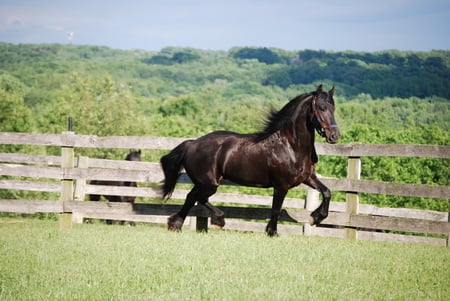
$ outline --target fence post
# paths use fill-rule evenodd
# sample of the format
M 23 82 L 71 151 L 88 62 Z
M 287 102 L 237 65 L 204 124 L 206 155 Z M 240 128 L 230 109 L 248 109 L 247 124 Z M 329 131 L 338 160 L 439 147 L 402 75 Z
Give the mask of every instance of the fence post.
M 198 206 L 200 210 L 195 218 L 196 220 L 196 231 L 199 232 L 208 232 L 208 220 L 209 220 L 208 216 L 210 213 L 210 212 L 205 205 L 199 204 Z
M 320 204 L 319 193 L 319 191 L 314 189 L 307 189 L 307 194 L 305 202 L 305 209 L 310 212 L 314 211 Z M 315 234 L 314 233 L 314 226 L 312 226 L 307 223 L 305 223 L 303 227 L 303 234 L 307 236 Z
M 72 225 L 72 217 L 71 213 L 66 212 L 64 202 L 71 201 L 73 200 L 74 192 L 74 184 L 72 179 L 66 178 L 65 169 L 74 167 L 74 134 L 72 131 L 72 120 L 69 116 L 69 124 L 68 129 L 70 131 L 62 132 L 61 137 L 62 146 L 61 147 L 61 166 L 62 172 L 61 187 L 60 200 L 62 204 L 63 212 L 59 214 L 59 224 L 61 229 L 70 229 Z
M 197 216 L 196 219 L 196 231 L 199 232 L 208 232 L 208 218 L 206 217 L 201 217 Z
M 86 179 L 77 179 L 75 182 L 75 187 L 74 200 L 77 201 L 84 201 L 86 193 Z M 79 155 L 78 160 L 77 168 L 86 169 L 88 168 L 89 164 L 89 157 L 84 156 L 80 156 Z M 83 223 L 83 217 L 82 213 L 76 212 L 72 212 L 72 222 L 75 223 L 79 223 L 79 224 Z
M 196 215 L 189 216 L 186 218 L 189 218 L 188 222 L 189 224 L 190 230 L 195 230 L 198 232 L 208 232 L 209 220 L 210 219 L 206 216 L 210 213 L 209 211 L 205 206 L 201 204 L 196 204 L 198 205 L 194 208 L 198 210 Z
M 356 180 L 360 180 L 361 168 L 361 157 L 349 157 L 348 162 L 347 179 Z M 346 212 L 349 216 L 352 214 L 357 214 L 359 210 L 359 193 L 355 192 L 346 192 Z M 357 230 L 354 228 L 346 228 L 345 234 L 345 238 L 351 240 L 357 240 Z

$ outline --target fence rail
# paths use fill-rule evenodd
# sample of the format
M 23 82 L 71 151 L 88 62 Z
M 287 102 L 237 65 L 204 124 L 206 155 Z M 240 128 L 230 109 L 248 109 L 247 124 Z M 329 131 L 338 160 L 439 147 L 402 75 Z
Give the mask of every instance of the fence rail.
M 89 135 L 75 135 L 72 131 L 56 134 L 0 133 L 0 144 L 36 145 L 61 147 L 61 156 L 47 156 L 13 153 L 0 153 L 0 189 L 39 191 L 60 193 L 59 200 L 0 200 L 0 211 L 25 213 L 48 212 L 62 213 L 76 221 L 86 218 L 115 219 L 146 222 L 165 222 L 168 215 L 178 210 L 180 205 L 163 203 L 159 198 L 160 194 L 157 187 L 126 187 L 89 185 L 89 180 L 131 181 L 158 184 L 164 178 L 158 162 L 136 162 L 75 157 L 75 148 L 131 148 L 169 150 L 186 139 L 180 138 L 121 136 L 100 137 Z M 448 236 L 450 232 L 449 213 L 401 208 L 380 208 L 370 205 L 359 204 L 359 193 L 367 193 L 448 199 L 450 195 L 450 186 L 393 183 L 359 179 L 362 156 L 394 156 L 432 158 L 450 158 L 450 147 L 426 145 L 368 145 L 356 143 L 340 145 L 335 145 L 316 143 L 317 154 L 349 157 L 348 177 L 344 179 L 321 178 L 331 190 L 347 192 L 347 202 L 331 202 L 330 215 L 324 222 L 333 228 L 299 226 L 294 223 L 307 223 L 310 212 L 318 205 L 318 193 L 309 190 L 306 200 L 291 198 L 286 199 L 283 208 L 279 232 L 310 235 L 323 235 L 350 238 L 413 242 L 448 245 Z M 271 197 L 238 193 L 216 193 L 210 201 L 222 203 L 220 207 L 225 213 L 227 224 L 225 228 L 252 231 L 264 231 L 265 224 L 260 222 L 270 216 Z M 105 194 L 143 197 L 147 203 L 133 203 L 83 202 L 86 194 Z M 199 204 L 190 215 L 205 220 L 209 212 Z M 172 197 L 176 200 L 184 199 L 188 190 L 176 189 Z M 189 183 L 190 179 L 185 175 L 179 178 L 179 183 Z M 403 232 L 403 234 L 392 234 L 387 231 Z M 421 236 L 413 235 L 408 233 L 421 233 Z M 304 185 L 296 189 L 307 189 Z
M 0 135 L 0 144 L 36 145 L 45 146 L 60 146 L 91 148 L 120 148 L 127 149 L 131 148 L 152 149 L 166 150 L 171 149 L 188 138 L 148 137 L 150 136 L 113 136 L 101 137 L 93 135 L 76 135 L 72 132 L 64 132 L 61 134 L 44 134 L 16 133 L 2 132 Z M 363 144 L 359 143 L 341 144 L 332 144 L 316 143 L 316 150 L 319 155 L 330 155 L 350 157 L 377 156 L 419 157 L 434 158 L 450 158 L 450 146 L 426 145 L 381 144 Z

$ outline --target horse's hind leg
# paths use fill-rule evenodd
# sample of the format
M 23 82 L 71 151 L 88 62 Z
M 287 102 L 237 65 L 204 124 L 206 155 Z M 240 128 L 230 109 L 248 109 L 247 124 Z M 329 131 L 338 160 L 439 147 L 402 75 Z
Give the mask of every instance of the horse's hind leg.
M 197 198 L 197 194 L 199 193 L 199 189 L 198 186 L 194 186 L 192 190 L 189 192 L 183 205 L 181 209 L 178 213 L 171 215 L 168 219 L 168 230 L 180 232 L 185 219 L 191 208 L 195 205 Z
M 182 226 L 186 217 L 191 209 L 197 201 L 203 203 L 207 202 L 209 196 L 215 193 L 217 189 L 217 186 L 213 186 L 209 187 L 205 186 L 195 185 L 193 189 L 187 194 L 186 200 L 181 209 L 178 213 L 171 215 L 168 220 L 168 230 L 177 231 L 181 231 Z
M 211 204 L 208 200 L 210 196 L 217 192 L 218 185 L 212 185 L 210 186 L 203 186 L 202 189 L 201 193 L 199 196 L 198 202 L 205 206 L 211 213 L 211 224 L 216 226 L 220 228 L 223 228 L 225 224 L 224 216 L 224 212 Z

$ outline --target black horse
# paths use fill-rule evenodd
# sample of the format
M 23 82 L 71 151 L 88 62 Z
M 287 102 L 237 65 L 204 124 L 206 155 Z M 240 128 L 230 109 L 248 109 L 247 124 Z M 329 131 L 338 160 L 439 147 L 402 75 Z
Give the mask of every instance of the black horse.
M 321 84 L 314 92 L 302 94 L 289 101 L 281 110 L 270 112 L 263 132 L 252 134 L 241 134 L 224 131 L 213 132 L 197 139 L 184 141 L 160 160 L 164 173 L 163 198 L 169 198 L 174 189 L 183 166 L 195 186 L 188 194 L 184 204 L 179 212 L 170 216 L 168 222 L 168 230 L 180 231 L 187 214 L 196 202 L 205 205 L 212 213 L 212 223 L 223 228 L 225 224 L 223 212 L 209 203 L 208 198 L 216 192 L 221 180 L 226 179 L 241 185 L 257 187 L 274 187 L 271 218 L 265 230 L 269 236 L 277 235 L 277 224 L 284 199 L 289 189 L 303 183 L 321 192 L 324 202 L 310 215 L 310 225 L 317 225 L 327 217 L 331 195 L 330 191 L 315 175 L 315 166 L 318 160 L 314 144 L 314 129 L 331 144 L 337 143 L 340 135 L 334 116 L 335 106 L 333 96 L 335 91 L 334 86 L 328 93 L 323 91 Z
M 118 181 L 111 181 L 93 180 L 89 183 L 92 185 L 118 186 L 138 187 L 136 182 Z M 123 202 L 134 203 L 135 200 L 135 196 L 127 196 L 107 195 L 103 195 L 108 201 L 113 202 Z M 141 161 L 141 150 L 131 150 L 125 158 L 125 160 L 130 161 Z M 89 197 L 90 201 L 100 201 L 101 195 L 94 194 L 90 194 Z M 107 220 L 107 223 L 113 223 L 109 220 Z M 131 224 L 134 225 L 134 223 Z

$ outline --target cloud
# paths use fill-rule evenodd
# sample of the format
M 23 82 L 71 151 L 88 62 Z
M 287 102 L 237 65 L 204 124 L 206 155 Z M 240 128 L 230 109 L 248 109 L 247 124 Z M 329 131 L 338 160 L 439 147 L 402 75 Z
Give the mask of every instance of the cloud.
M 4 17 L 2 16 L 0 19 L 0 30 L 5 31 L 11 29 L 18 28 L 22 28 L 26 27 L 26 22 L 24 17 L 15 15 L 11 15 Z

